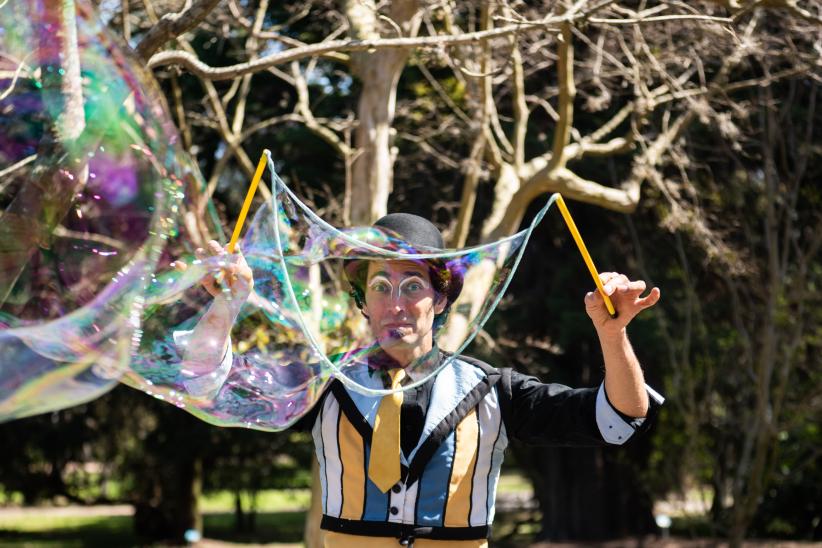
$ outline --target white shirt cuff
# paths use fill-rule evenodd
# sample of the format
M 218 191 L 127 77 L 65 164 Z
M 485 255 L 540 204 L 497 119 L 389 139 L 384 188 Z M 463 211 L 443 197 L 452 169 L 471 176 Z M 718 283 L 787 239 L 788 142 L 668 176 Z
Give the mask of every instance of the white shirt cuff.
M 645 421 L 645 417 L 632 419 L 629 423 L 625 421 L 609 402 L 605 392 L 605 385 L 604 381 L 600 386 L 597 396 L 596 403 L 596 422 L 603 439 L 610 444 L 623 445 Z M 645 385 L 649 397 L 658 404 L 664 403 L 664 397 L 647 385 Z

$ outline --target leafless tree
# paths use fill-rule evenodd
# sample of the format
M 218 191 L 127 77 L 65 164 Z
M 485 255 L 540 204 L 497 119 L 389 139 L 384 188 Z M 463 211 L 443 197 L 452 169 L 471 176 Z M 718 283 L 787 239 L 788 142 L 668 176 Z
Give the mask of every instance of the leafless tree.
M 267 29 L 268 0 L 243 5 L 233 0 L 124 0 L 113 20 L 146 63 L 171 88 L 170 102 L 185 143 L 191 148 L 196 132 L 216 132 L 223 144 L 204 188 L 193 188 L 183 222 L 198 239 L 210 236 L 204 213 L 221 177 L 233 169 L 251 177 L 255 164 L 246 147 L 251 138 L 280 124 L 302 124 L 336 151 L 345 167 L 346 189 L 338 222 L 367 225 L 386 212 L 398 161 L 396 139 L 403 139 L 443 167 L 462 176 L 462 194 L 449 230 L 451 245 L 464 246 L 476 224 L 479 241 L 491 241 L 517 232 L 532 201 L 551 192 L 614 211 L 631 213 L 648 194 L 662 205 L 662 226 L 688 235 L 714 262 L 727 270 L 730 294 L 739 293 L 737 277 L 747 271 L 737 249 L 718 235 L 694 194 L 688 175 L 687 141 L 692 127 L 712 125 L 732 140 L 740 121 L 753 114 L 735 96 L 799 76 L 820 81 L 820 5 L 818 1 L 754 0 L 631 2 L 600 0 L 477 3 L 355 0 L 293 3 L 285 6 L 288 18 Z M 315 115 L 309 82 L 324 71 L 342 71 L 360 82 L 356 106 L 329 118 Z M 738 530 L 744 530 L 763 485 L 774 433 L 766 428 L 745 443 L 746 478 L 759 478 L 751 489 L 738 489 Z M 417 126 L 403 115 L 415 107 L 397 102 L 397 84 L 410 63 L 420 70 L 441 100 Z M 269 117 L 249 116 L 248 99 L 256 74 L 274 75 L 293 89 L 294 100 Z M 215 68 L 202 61 L 191 39 L 193 30 L 219 40 L 231 36 L 245 37 L 242 63 Z M 774 394 L 771 362 L 762 361 L 777 350 L 765 337 L 758 370 L 762 388 L 752 425 L 767 424 Z M 305 44 L 287 32 L 306 17 L 318 18 L 327 28 L 323 40 Z M 194 109 L 184 103 L 179 82 L 182 73 L 197 78 L 204 100 Z M 477 191 L 484 184 L 493 185 L 493 202 L 487 217 L 474 219 Z M 630 168 L 618 173 L 593 173 L 588 164 L 617 157 Z M 781 294 L 778 239 L 774 239 L 771 283 L 774 297 Z M 444 68 L 465 92 L 464 100 L 456 102 L 440 77 Z M 476 282 L 460 299 L 476 307 L 489 286 Z M 467 147 L 445 143 L 454 132 L 469 136 Z M 768 213 L 775 223 L 768 231 L 779 231 L 778 212 Z M 780 60 L 766 66 L 755 61 L 768 57 Z

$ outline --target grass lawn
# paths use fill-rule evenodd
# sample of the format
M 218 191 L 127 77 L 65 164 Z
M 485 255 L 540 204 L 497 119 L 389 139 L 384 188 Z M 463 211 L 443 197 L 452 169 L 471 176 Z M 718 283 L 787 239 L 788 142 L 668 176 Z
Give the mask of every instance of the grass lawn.
M 140 545 L 140 540 L 133 533 L 132 517 L 128 516 L 97 516 L 93 517 L 75 516 L 48 517 L 33 515 L 15 519 L 13 524 L 0 519 L 0 546 L 21 548 L 90 547 L 127 547 Z M 234 517 L 232 513 L 213 513 L 204 515 L 204 536 L 209 539 L 226 541 L 234 543 L 298 543 L 302 540 L 305 512 L 301 511 L 263 512 L 257 514 L 255 531 L 251 533 L 237 533 L 234 528 Z
M 279 512 L 291 510 L 306 510 L 310 505 L 310 489 L 284 489 L 282 490 L 266 490 L 258 493 L 256 499 L 256 508 L 258 512 Z M 203 496 L 200 502 L 201 510 L 206 513 L 215 512 L 232 512 L 234 507 L 234 494 L 228 491 L 220 491 L 213 493 L 209 493 Z M 250 497 L 243 494 L 242 499 L 244 508 L 249 508 Z
M 47 517 L 33 515 L 15 519 L 14 524 L 0 519 L 0 547 L 35 548 L 126 547 L 139 546 L 141 541 L 133 534 L 131 516 L 105 516 L 89 517 L 79 516 Z M 234 517 L 232 513 L 213 513 L 204 515 L 204 538 L 238 544 L 301 543 L 305 511 L 284 512 L 264 512 L 257 514 L 254 533 L 237 533 L 234 528 Z M 494 531 L 497 540 L 490 545 L 498 548 L 527 546 L 536 531 L 526 515 L 500 514 L 497 518 Z
M 139 545 L 138 538 L 132 534 L 132 518 L 128 516 L 47 516 L 31 515 L 14 518 L 12 523 L 0 517 L 0 546 L 36 548 L 69 547 L 89 547 L 93 546 L 122 547 Z
M 513 472 L 505 473 L 500 476 L 497 490 L 498 494 L 521 493 L 532 493 L 533 489 L 532 485 L 528 479 L 523 475 Z
M 95 515 L 88 515 L 90 511 L 82 507 L 64 508 L 62 512 L 30 510 L 24 513 L 3 512 L 0 506 L 0 547 L 32 548 L 79 547 L 119 547 L 140 546 L 140 540 L 133 533 L 132 517 L 128 515 L 105 515 L 107 508 L 97 508 Z M 286 543 L 301 543 L 305 514 L 310 502 L 310 491 L 306 489 L 290 490 L 269 490 L 258 493 L 256 501 L 257 512 L 252 532 L 239 532 L 235 529 L 234 494 L 226 491 L 206 494 L 201 500 L 201 509 L 204 514 L 204 539 L 241 544 Z M 495 526 L 495 535 L 506 539 L 503 543 L 495 542 L 493 546 L 523 546 L 532 532 L 527 513 L 515 514 L 498 514 Z M 499 494 L 530 491 L 530 485 L 522 476 L 507 474 L 500 479 Z M 243 495 L 244 509 L 249 509 L 250 497 Z M 120 514 L 128 510 L 121 508 Z
M 5 515 L 0 510 L 0 547 L 36 548 L 69 547 L 123 547 L 140 545 L 140 540 L 133 532 L 132 516 L 126 515 L 83 515 L 84 507 L 74 507 L 69 515 L 56 515 L 46 509 L 42 512 L 33 511 L 23 515 L 15 514 Z M 229 492 L 219 492 L 206 495 L 201 501 L 201 508 L 204 513 L 204 538 L 239 543 L 301 542 L 305 513 L 310 501 L 310 490 L 271 490 L 258 493 L 254 533 L 236 532 L 233 510 L 234 496 Z M 249 498 L 243 497 L 244 507 L 248 508 Z

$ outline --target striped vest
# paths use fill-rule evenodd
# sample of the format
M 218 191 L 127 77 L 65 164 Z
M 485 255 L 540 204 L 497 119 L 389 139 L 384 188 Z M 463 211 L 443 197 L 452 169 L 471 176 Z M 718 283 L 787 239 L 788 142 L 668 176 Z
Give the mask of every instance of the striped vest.
M 434 382 L 421 438 L 409 455 L 401 455 L 402 480 L 386 493 L 382 493 L 368 478 L 367 474 L 373 425 L 381 398 L 350 391 L 337 379 L 332 382 L 312 431 L 320 470 L 323 510 L 322 529 L 358 535 L 459 540 L 487 538 L 493 518 L 496 489 L 507 439 L 496 385 L 500 378 L 500 373 L 481 362 L 462 358 L 454 360 L 439 373 Z M 372 383 L 364 368 L 348 375 L 367 386 Z

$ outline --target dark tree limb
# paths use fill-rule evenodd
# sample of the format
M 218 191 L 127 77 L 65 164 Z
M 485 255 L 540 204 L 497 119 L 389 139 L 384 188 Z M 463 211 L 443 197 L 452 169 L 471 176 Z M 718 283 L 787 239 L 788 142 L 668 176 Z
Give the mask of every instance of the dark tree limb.
M 585 20 L 611 2 L 604 2 L 585 10 L 579 9 L 560 15 L 546 17 L 538 21 L 520 21 L 498 28 L 449 36 L 435 36 L 328 40 L 320 43 L 303 45 L 261 57 L 255 60 L 226 67 L 212 67 L 200 61 L 198 57 L 191 52 L 176 50 L 159 52 L 148 59 L 148 66 L 153 69 L 163 66 L 177 65 L 203 79 L 216 80 L 227 80 L 306 58 L 324 55 L 333 52 L 371 52 L 384 49 L 441 48 L 474 43 L 481 43 L 487 40 L 535 30 L 560 28 L 563 24 L 576 22 Z
M 192 3 L 190 7 L 178 13 L 164 15 L 160 20 L 143 38 L 136 49 L 139 56 L 146 61 L 166 42 L 196 27 L 217 5 L 222 0 L 199 0 Z

